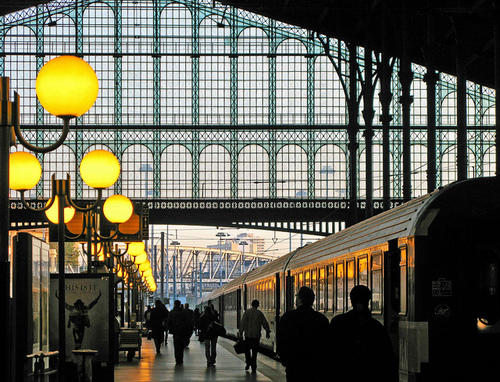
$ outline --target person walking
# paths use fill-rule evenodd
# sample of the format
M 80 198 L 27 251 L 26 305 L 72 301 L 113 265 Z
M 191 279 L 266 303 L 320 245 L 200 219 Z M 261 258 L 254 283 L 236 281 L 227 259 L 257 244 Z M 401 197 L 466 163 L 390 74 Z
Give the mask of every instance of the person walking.
M 174 354 L 177 365 L 182 365 L 183 363 L 184 348 L 186 347 L 187 341 L 192 334 L 193 323 L 189 314 L 181 305 L 180 300 L 174 300 L 174 307 L 168 316 L 167 326 L 169 331 L 173 336 L 174 348 Z
M 331 354 L 332 366 L 336 371 L 336 377 L 339 381 L 345 378 L 351 381 L 358 382 L 376 379 L 391 382 L 398 381 L 398 372 L 397 363 L 390 339 L 383 325 L 371 316 L 371 312 L 368 306 L 372 294 L 369 288 L 363 285 L 357 285 L 350 291 L 350 297 L 353 309 L 346 313 L 333 317 L 330 323 L 329 343 L 332 344 Z
M 185 310 L 189 320 L 193 324 L 191 329 L 191 333 L 187 339 L 185 347 L 188 347 L 190 343 L 190 338 L 195 326 L 195 316 L 194 311 L 189 308 L 189 303 L 185 303 L 184 306 L 184 310 Z
M 201 315 L 199 308 L 195 308 L 194 311 L 194 324 L 195 334 L 198 335 L 199 335 L 199 322 Z
M 257 365 L 257 355 L 261 334 L 262 327 L 266 330 L 266 338 L 270 338 L 270 327 L 263 313 L 257 309 L 259 306 L 259 300 L 253 300 L 251 304 L 251 308 L 245 311 L 240 323 L 239 333 L 241 338 L 243 338 L 243 332 L 246 346 L 245 356 L 246 360 L 246 365 L 245 370 L 247 370 L 251 367 L 253 372 L 255 372 Z
M 280 358 L 280 361 L 285 367 L 287 382 L 293 382 L 312 381 L 317 382 L 325 380 L 325 375 L 327 360 L 326 352 L 327 350 L 327 337 L 329 326 L 329 320 L 322 314 L 316 311 L 312 308 L 315 298 L 315 293 L 309 288 L 303 285 L 296 295 L 296 309 L 286 312 L 280 319 L 277 331 L 277 352 Z
M 210 307 L 206 306 L 204 311 L 199 320 L 199 331 L 200 339 L 204 339 L 203 340 L 205 347 L 205 354 L 207 362 L 208 367 L 215 365 L 216 361 L 216 349 L 218 336 L 213 330 L 209 330 L 210 323 L 215 322 L 217 317 L 213 313 Z
M 168 318 L 169 314 L 168 310 L 165 306 L 160 300 L 155 300 L 155 307 L 151 311 L 149 323 L 152 333 L 152 337 L 154 341 L 156 349 L 156 353 L 161 355 L 161 345 L 164 340 L 164 325 Z

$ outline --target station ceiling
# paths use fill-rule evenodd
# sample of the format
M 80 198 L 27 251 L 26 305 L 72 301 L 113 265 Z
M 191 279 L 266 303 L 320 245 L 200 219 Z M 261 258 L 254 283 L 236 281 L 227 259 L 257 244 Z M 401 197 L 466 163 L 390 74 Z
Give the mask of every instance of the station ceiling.
M 436 70 L 456 75 L 457 58 L 461 56 L 466 65 L 467 78 L 480 84 L 494 88 L 495 78 L 494 39 L 494 26 L 499 24 L 500 5 L 496 5 L 498 0 L 220 0 L 221 4 L 243 9 L 315 32 L 372 49 L 377 52 L 386 51 L 390 56 L 403 57 L 404 51 L 409 61 L 428 67 L 432 59 Z M 49 1 L 31 0 L 7 0 L 0 3 L 0 15 L 6 14 Z

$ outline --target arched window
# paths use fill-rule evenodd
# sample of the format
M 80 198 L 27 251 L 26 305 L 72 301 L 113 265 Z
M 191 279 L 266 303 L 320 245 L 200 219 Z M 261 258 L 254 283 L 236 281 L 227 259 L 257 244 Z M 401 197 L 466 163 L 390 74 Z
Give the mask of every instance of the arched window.
M 162 155 L 161 164 L 161 198 L 192 198 L 192 179 L 193 175 L 192 166 L 192 157 L 190 152 L 184 145 L 175 144 L 167 147 Z
M 315 198 L 347 198 L 347 166 L 345 153 L 338 145 L 328 144 L 321 147 L 316 154 L 315 161 Z
M 266 35 L 262 29 L 258 28 L 247 28 L 238 36 L 238 52 L 241 54 L 238 59 L 238 124 L 256 124 L 260 125 L 269 123 L 268 119 L 269 109 L 269 67 L 267 55 L 269 50 L 268 40 Z
M 200 187 L 200 198 L 230 198 L 230 184 L 231 174 L 230 157 L 228 152 L 222 145 L 209 145 L 201 153 L 199 163 L 200 173 L 199 177 Z
M 122 184 L 122 193 L 129 198 L 135 198 L 142 199 L 153 198 L 154 194 L 154 190 L 153 186 L 154 182 L 154 177 L 153 156 L 149 148 L 143 145 L 135 144 L 130 146 L 124 151 L 121 164 Z
M 241 150 L 238 157 L 238 197 L 247 199 L 250 198 L 269 198 L 269 158 L 268 154 L 262 146 L 256 145 L 248 145 Z
M 277 198 L 308 198 L 307 179 L 307 156 L 305 152 L 300 146 L 291 144 L 293 145 L 287 145 L 280 149 L 277 155 L 276 165 L 277 171 Z

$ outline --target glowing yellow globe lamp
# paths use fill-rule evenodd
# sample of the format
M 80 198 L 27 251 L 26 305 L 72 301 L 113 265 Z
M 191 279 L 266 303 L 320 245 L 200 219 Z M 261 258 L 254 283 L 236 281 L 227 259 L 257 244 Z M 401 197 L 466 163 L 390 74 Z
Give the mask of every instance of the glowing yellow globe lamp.
M 150 275 L 152 275 L 152 270 L 153 269 L 149 268 L 143 272 L 142 273 L 142 277 L 146 277 Z
M 142 242 L 132 242 L 128 244 L 128 248 L 127 251 L 130 255 L 131 256 L 136 256 L 144 252 L 145 250 L 145 246 L 144 242 L 140 241 Z
M 133 205 L 129 198 L 125 197 L 127 196 L 116 194 L 118 195 L 113 195 L 106 200 L 103 206 L 103 211 L 106 218 L 112 223 L 123 223 L 129 220 L 132 215 L 133 211 Z
M 157 284 L 154 285 L 149 288 L 150 292 L 155 292 L 157 288 L 156 285 Z
M 138 270 L 142 272 L 144 272 L 148 269 L 151 269 L 151 266 L 149 260 L 146 260 L 146 261 L 138 266 Z
M 88 153 L 82 160 L 80 164 L 80 173 L 84 182 L 92 188 L 101 189 L 107 188 L 113 185 L 118 179 L 120 172 L 120 165 L 118 160 L 111 152 L 104 150 L 95 150 Z
M 45 211 L 45 213 L 49 221 L 55 224 L 59 224 L 59 200 L 58 196 L 55 196 L 55 198 L 54 202 L 50 208 Z M 68 206 L 64 208 L 64 223 L 67 223 L 72 220 L 75 214 L 75 210 L 72 206 Z M 46 205 L 50 204 L 51 200 L 50 198 Z
M 80 58 L 73 56 L 61 56 L 51 60 L 44 65 L 38 74 L 36 81 L 36 91 L 39 101 L 46 110 L 53 115 L 65 119 L 75 118 L 82 115 L 88 111 L 93 105 L 97 98 L 99 86 L 97 77 L 94 71 L 90 65 Z
M 147 256 L 146 252 L 142 252 L 142 253 L 136 256 L 133 256 L 133 262 L 138 266 L 143 263 L 147 260 Z
M 41 166 L 37 158 L 31 153 L 21 151 L 12 153 L 9 156 L 9 187 L 14 190 L 27 190 L 36 186 L 40 179 L 42 171 Z

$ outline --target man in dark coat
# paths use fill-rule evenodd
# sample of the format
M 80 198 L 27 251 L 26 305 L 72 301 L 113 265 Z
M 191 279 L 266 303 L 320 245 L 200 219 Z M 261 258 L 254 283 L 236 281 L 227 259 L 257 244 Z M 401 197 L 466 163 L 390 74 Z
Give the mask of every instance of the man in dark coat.
M 199 323 L 200 337 L 203 341 L 205 345 L 205 354 L 207 362 L 208 367 L 215 365 L 216 361 L 216 348 L 218 336 L 213 330 L 209 330 L 209 325 L 217 319 L 217 318 L 209 306 L 205 307 L 204 312 L 200 317 Z
M 297 381 L 313 381 L 315 382 L 324 380 L 326 365 L 327 336 L 328 332 L 328 319 L 322 314 L 313 310 L 312 306 L 315 298 L 314 292 L 309 288 L 304 286 L 300 288 L 296 296 L 296 309 L 285 313 L 280 320 L 277 332 L 277 352 L 280 358 L 281 363 L 286 367 L 286 376 L 288 382 Z
M 152 331 L 152 337 L 154 340 L 157 354 L 161 353 L 160 349 L 162 344 L 164 340 L 164 326 L 169 314 L 169 312 L 165 305 L 159 300 L 155 300 L 155 307 L 151 311 L 149 323 L 150 327 Z
M 191 337 L 194 325 L 194 322 L 190 314 L 181 306 L 181 302 L 178 300 L 174 300 L 174 307 L 168 317 L 167 325 L 169 332 L 173 335 L 175 360 L 177 365 L 183 364 L 183 353 L 188 340 Z
M 372 317 L 368 305 L 371 298 L 371 292 L 367 286 L 357 285 L 350 291 L 350 297 L 353 309 L 344 314 L 336 316 L 330 322 L 330 343 L 332 354 L 332 367 L 335 371 L 336 379 L 341 380 L 345 378 L 350 381 L 357 381 L 378 380 L 390 382 L 398 381 L 398 372 L 397 363 L 389 336 L 381 323 Z

